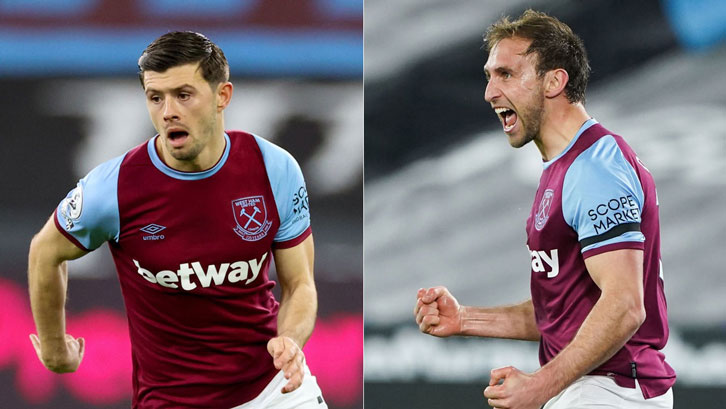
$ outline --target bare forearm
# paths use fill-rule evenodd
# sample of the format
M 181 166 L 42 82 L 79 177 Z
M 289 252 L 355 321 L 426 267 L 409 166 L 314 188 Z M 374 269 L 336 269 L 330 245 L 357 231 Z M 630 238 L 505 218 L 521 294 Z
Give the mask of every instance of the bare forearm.
M 28 276 L 31 307 L 38 335 L 29 333 L 31 342 L 40 360 L 46 368 L 57 373 L 64 373 L 76 371 L 83 358 L 85 344 L 83 338 L 76 338 L 66 333 L 65 306 L 68 277 L 66 260 L 70 260 L 83 256 L 85 252 L 66 239 L 55 227 L 52 215 L 39 233 L 32 240 L 29 253 Z
M 532 302 L 529 300 L 522 303 L 514 305 L 490 308 L 466 306 L 462 307 L 461 328 L 461 335 L 538 341 L 541 337 L 536 325 Z
M 66 330 L 65 325 L 65 307 L 67 283 L 67 267 L 65 262 L 51 258 L 43 251 L 42 246 L 32 245 L 29 260 L 29 269 L 28 273 L 31 308 L 40 340 L 50 346 L 55 345 L 65 345 L 64 339 Z
M 592 371 L 613 356 L 632 336 L 640 326 L 645 318 L 644 310 L 635 306 L 624 303 L 622 297 L 611 296 L 600 298 L 593 308 L 570 344 L 564 349 L 551 361 L 537 372 L 536 376 L 542 381 L 544 386 L 543 390 L 548 397 L 552 397 L 580 377 Z
M 288 291 L 283 290 L 278 317 L 278 336 L 286 336 L 293 339 L 301 349 L 310 337 L 314 327 L 317 311 L 317 294 L 314 284 L 310 283 L 300 283 L 295 289 Z

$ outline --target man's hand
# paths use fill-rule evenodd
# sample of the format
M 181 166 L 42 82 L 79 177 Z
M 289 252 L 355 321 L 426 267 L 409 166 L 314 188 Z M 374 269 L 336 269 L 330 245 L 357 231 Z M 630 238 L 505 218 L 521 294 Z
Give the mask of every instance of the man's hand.
M 421 332 L 439 337 L 445 337 L 459 334 L 461 331 L 462 309 L 458 302 L 445 287 L 439 286 L 427 290 L 423 289 L 419 289 L 417 295 L 417 301 L 414 310 L 415 318 Z
M 78 368 L 83 358 L 85 350 L 85 342 L 83 338 L 75 338 L 71 335 L 65 334 L 65 343 L 61 343 L 56 346 L 47 345 L 42 345 L 36 334 L 30 334 L 30 340 L 33 345 L 38 357 L 46 368 L 56 373 L 62 373 L 75 372 Z
M 542 389 L 534 375 L 525 373 L 513 367 L 509 366 L 492 370 L 489 385 L 484 391 L 484 395 L 488 400 L 488 404 L 494 408 L 503 409 L 539 409 L 549 398 L 545 396 Z M 503 380 L 501 384 L 499 382 Z
M 281 389 L 281 393 L 289 393 L 300 387 L 304 376 L 304 354 L 295 341 L 288 337 L 283 336 L 279 336 L 269 340 L 267 346 L 268 351 L 273 358 L 274 367 L 283 371 L 285 378 L 290 381 Z

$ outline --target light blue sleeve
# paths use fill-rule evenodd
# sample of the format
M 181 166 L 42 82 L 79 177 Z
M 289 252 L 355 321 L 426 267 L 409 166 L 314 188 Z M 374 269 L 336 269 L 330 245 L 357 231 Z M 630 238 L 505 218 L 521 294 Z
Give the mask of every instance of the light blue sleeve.
M 120 225 L 117 190 L 120 165 L 125 156 L 121 156 L 105 162 L 92 170 L 89 174 L 79 181 L 77 185 L 58 206 L 55 213 L 58 226 L 71 240 L 90 252 L 101 246 L 104 242 L 112 240 L 117 241 L 119 237 Z
M 282 242 L 291 240 L 296 238 L 306 231 L 310 225 L 310 215 L 307 191 L 301 169 L 293 157 L 285 150 L 260 137 L 255 136 L 258 146 L 260 147 L 280 219 L 280 226 L 274 238 L 274 242 Z
M 645 238 L 640 229 L 642 207 L 644 202 L 644 193 L 639 179 L 632 166 L 628 163 L 614 138 L 609 134 L 601 138 L 576 158 L 568 169 L 563 182 L 562 203 L 564 219 L 577 233 L 583 252 L 610 244 L 624 242 L 644 242 Z

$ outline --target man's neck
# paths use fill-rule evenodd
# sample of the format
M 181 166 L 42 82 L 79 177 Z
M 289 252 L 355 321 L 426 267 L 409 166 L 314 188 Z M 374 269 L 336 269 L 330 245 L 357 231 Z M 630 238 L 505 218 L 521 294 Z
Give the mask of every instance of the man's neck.
M 173 169 L 184 172 L 198 172 L 207 170 L 213 167 L 218 163 L 224 152 L 226 144 L 226 139 L 222 130 L 216 134 L 219 135 L 211 139 L 197 157 L 191 160 L 176 160 L 170 153 L 166 152 L 164 147 L 158 137 L 156 141 L 156 149 L 159 156 L 166 165 Z
M 546 112 L 541 125 L 539 137 L 535 138 L 534 141 L 541 154 L 544 161 L 548 161 L 554 158 L 565 150 L 580 128 L 590 117 L 581 103 L 571 104 L 567 103 L 550 110 Z

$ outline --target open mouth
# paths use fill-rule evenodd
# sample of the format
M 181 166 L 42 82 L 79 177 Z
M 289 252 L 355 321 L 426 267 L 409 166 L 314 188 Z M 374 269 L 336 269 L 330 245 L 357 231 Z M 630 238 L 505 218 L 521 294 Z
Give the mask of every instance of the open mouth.
M 171 143 L 173 147 L 181 147 L 189 136 L 189 134 L 187 131 L 179 130 L 175 130 L 167 133 L 167 138 Z
M 188 136 L 188 132 L 184 131 L 171 131 L 173 132 L 169 132 L 168 135 L 169 139 L 173 140 L 186 137 Z
M 511 131 L 515 127 L 518 118 L 517 113 L 513 110 L 508 108 L 500 107 L 499 108 L 495 108 L 495 112 L 498 114 L 503 125 L 503 129 L 505 133 Z

